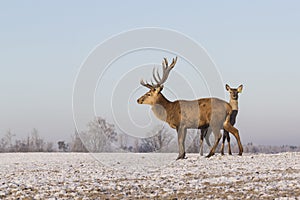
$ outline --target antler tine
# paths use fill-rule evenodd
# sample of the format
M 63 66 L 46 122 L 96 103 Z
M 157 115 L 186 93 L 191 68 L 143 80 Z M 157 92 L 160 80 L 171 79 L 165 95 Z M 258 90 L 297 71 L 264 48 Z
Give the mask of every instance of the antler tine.
M 153 68 L 153 74 L 154 82 L 155 80 L 158 84 L 160 81 L 160 77 L 157 69 L 156 72 L 156 73 L 158 77 L 155 76 L 155 68 Z
M 170 68 L 173 68 L 175 65 L 177 61 L 177 55 L 175 59 L 173 57 L 172 62 L 172 64 L 171 62 Z
M 159 80 L 160 81 L 161 81 L 161 77 L 160 77 L 158 69 L 156 71 L 157 77 Z
M 145 84 L 144 80 L 141 79 L 140 84 L 150 89 L 154 88 L 153 87 L 153 86 L 146 82 Z
M 171 70 L 175 65 L 177 60 L 177 56 L 174 60 L 173 58 L 172 64 L 169 66 L 168 67 L 168 62 L 166 58 L 164 58 L 164 60 L 162 64 L 163 73 L 162 78 L 160 78 L 158 85 L 161 85 L 166 81 Z
M 167 58 L 164 58 L 164 59 L 163 63 L 164 61 L 164 66 L 163 64 L 164 68 L 168 68 L 168 63 Z

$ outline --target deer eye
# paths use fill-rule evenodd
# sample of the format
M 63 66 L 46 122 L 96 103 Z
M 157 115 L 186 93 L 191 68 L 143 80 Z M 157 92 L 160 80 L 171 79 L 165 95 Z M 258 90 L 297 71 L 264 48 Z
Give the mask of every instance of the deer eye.
M 148 92 L 147 96 L 151 96 L 150 92 L 149 94 Z

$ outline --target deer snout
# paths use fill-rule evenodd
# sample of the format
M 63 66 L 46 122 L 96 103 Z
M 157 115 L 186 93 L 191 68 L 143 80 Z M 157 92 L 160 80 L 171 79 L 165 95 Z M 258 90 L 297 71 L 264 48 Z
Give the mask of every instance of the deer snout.
M 143 100 L 144 99 L 141 98 L 137 99 L 137 103 L 140 104 L 144 103 L 143 102 Z

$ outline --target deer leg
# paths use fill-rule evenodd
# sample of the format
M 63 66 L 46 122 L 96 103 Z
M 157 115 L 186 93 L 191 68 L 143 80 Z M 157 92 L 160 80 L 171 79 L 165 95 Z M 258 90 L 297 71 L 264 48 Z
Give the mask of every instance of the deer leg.
M 209 126 L 204 136 L 207 144 L 208 146 L 212 146 L 211 145 L 209 138 L 211 134 L 211 132 L 212 132 L 210 127 Z
M 242 155 L 243 151 L 243 147 L 241 143 L 238 129 L 237 129 L 230 124 L 229 121 L 228 119 L 227 121 L 228 116 L 226 119 L 226 121 L 224 123 L 224 129 L 229 132 L 233 134 L 235 137 L 238 143 L 239 149 L 239 155 Z
M 207 129 L 199 129 L 201 130 L 200 139 L 200 156 L 203 156 L 203 140 L 207 133 Z
M 224 134 L 225 132 L 226 134 L 228 145 L 228 151 L 229 155 L 232 155 L 230 141 L 230 136 L 228 132 L 229 131 L 224 130 Z M 231 114 L 230 119 L 230 124 L 233 126 L 235 123 L 237 114 L 237 110 L 236 112 Z
M 221 155 L 224 155 L 224 148 L 226 137 L 225 131 L 224 131 L 222 139 L 221 153 Z
M 208 158 L 214 155 L 215 151 L 222 136 L 220 132 L 220 129 L 219 128 L 215 128 L 211 131 L 213 131 L 215 137 L 215 141 L 214 145 L 211 149 L 209 153 L 206 157 Z
M 228 154 L 231 155 L 232 155 L 230 141 L 230 136 L 228 132 L 226 131 L 227 132 L 227 136 L 225 137 L 227 137 L 228 149 Z M 225 131 L 225 130 L 224 129 L 224 131 Z
M 180 127 L 177 131 L 178 136 L 178 140 L 179 154 L 176 160 L 180 159 L 184 159 L 185 157 L 185 140 L 187 129 L 183 127 Z
M 224 152 L 225 142 L 227 138 L 228 146 L 228 151 L 231 156 L 230 138 L 228 131 L 224 130 L 222 141 L 221 154 L 224 155 Z

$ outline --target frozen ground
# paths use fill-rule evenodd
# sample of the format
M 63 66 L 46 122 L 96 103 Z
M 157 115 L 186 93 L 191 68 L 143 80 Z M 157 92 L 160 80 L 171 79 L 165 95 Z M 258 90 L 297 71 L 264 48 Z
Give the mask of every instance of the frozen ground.
M 0 199 L 129 199 L 277 199 L 300 199 L 300 153 L 262 154 L 251 154 L 240 156 L 217 155 L 208 159 L 195 154 L 188 154 L 188 159 L 175 161 L 177 154 L 134 154 L 130 153 L 118 154 L 98 154 L 62 153 L 13 153 L 9 154 L 0 154 Z

